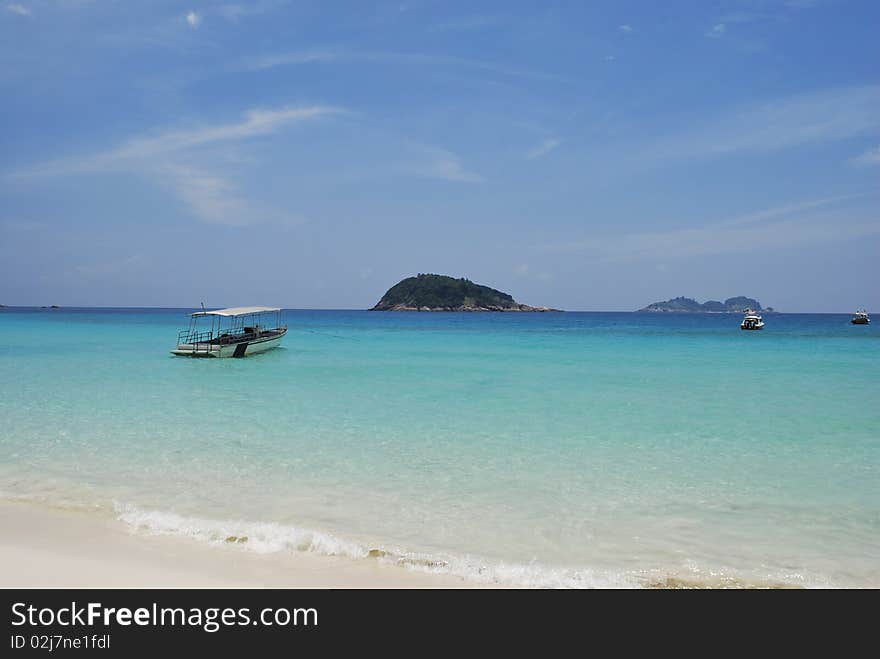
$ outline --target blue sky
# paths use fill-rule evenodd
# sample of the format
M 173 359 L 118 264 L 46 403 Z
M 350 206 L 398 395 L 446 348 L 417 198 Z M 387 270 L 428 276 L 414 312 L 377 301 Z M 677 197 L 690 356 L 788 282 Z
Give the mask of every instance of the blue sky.
M 11 305 L 166 306 L 269 304 L 301 308 L 365 308 L 399 279 L 422 271 L 464 276 L 509 292 L 520 301 L 578 310 L 628 310 L 680 294 L 705 300 L 745 294 L 785 311 L 850 311 L 863 305 L 880 311 L 880 38 L 880 2 L 835 0 L 764 0 L 556 3 L 334 2 L 123 2 L 76 0 L 0 0 L 0 302 Z

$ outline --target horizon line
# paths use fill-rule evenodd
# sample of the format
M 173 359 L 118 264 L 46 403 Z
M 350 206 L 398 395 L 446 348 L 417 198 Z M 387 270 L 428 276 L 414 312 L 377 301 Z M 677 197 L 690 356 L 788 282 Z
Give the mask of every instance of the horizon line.
M 418 314 L 447 314 L 452 313 L 510 315 L 533 313 L 539 315 L 547 313 L 638 313 L 654 315 L 684 315 L 701 314 L 720 315 L 742 313 L 738 311 L 722 311 L 718 312 L 702 311 L 652 311 L 612 309 L 559 309 L 558 311 L 546 312 L 465 312 L 430 311 L 426 312 L 413 311 L 391 313 Z M 115 309 L 126 310 L 146 309 L 159 310 L 186 311 L 200 308 L 192 306 L 185 307 L 165 306 L 125 306 L 103 305 L 86 306 L 74 305 L 21 305 L 1 305 L 0 309 L 78 309 L 82 310 L 103 309 L 111 310 Z M 372 311 L 364 307 L 352 308 L 323 307 L 319 308 L 305 307 L 287 307 L 282 306 L 281 311 Z M 842 315 L 854 313 L 850 311 L 779 311 L 774 308 L 771 314 L 813 314 Z

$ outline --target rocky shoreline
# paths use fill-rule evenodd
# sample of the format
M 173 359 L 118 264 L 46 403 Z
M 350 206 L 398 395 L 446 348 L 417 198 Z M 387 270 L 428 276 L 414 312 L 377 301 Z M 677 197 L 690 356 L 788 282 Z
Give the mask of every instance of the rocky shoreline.
M 637 312 L 666 313 L 742 313 L 749 310 L 761 313 L 773 313 L 776 311 L 771 307 L 763 307 L 757 299 L 741 296 L 729 298 L 724 301 L 711 300 L 701 303 L 691 298 L 681 296 L 668 300 L 651 304 L 638 310 Z
M 421 273 L 416 276 L 405 278 L 389 289 L 370 311 L 423 312 L 558 312 L 562 310 L 543 306 L 533 306 L 517 302 L 510 294 L 483 285 L 477 284 L 465 278 L 454 278 L 446 275 L 428 274 Z
M 510 307 L 494 306 L 477 306 L 463 305 L 447 307 L 432 307 L 424 306 L 420 307 L 410 306 L 404 304 L 386 305 L 377 304 L 371 311 L 389 311 L 412 312 L 560 312 L 563 310 L 546 307 L 536 307 L 524 304 L 519 304 Z

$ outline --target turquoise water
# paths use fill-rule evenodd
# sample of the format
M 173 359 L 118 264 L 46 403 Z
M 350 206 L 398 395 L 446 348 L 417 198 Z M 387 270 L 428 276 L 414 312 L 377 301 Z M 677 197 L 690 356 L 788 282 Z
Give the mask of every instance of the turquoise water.
M 0 494 L 113 513 L 139 533 L 178 534 L 217 544 L 246 536 L 235 548 L 267 552 L 311 551 L 398 563 L 417 570 L 448 572 L 476 581 L 545 586 L 642 586 L 654 584 L 880 586 L 880 327 L 850 326 L 848 315 L 768 315 L 764 332 L 740 332 L 738 316 L 605 313 L 523 314 L 395 314 L 352 311 L 287 311 L 285 347 L 239 361 L 174 358 L 168 352 L 187 319 L 185 310 L 127 309 L 6 310 L 0 316 Z

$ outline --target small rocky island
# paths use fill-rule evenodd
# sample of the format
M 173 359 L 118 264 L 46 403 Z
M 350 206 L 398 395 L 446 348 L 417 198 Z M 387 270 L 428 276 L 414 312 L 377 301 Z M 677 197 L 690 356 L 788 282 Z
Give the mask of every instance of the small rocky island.
M 723 302 L 710 300 L 702 304 L 693 299 L 685 297 L 679 297 L 661 302 L 655 302 L 637 311 L 641 312 L 663 312 L 686 313 L 741 313 L 750 310 L 761 313 L 774 313 L 773 307 L 763 308 L 758 300 L 742 296 L 729 298 Z
M 404 279 L 388 290 L 370 311 L 435 311 L 458 312 L 545 312 L 561 310 L 545 307 L 535 307 L 516 302 L 512 296 L 486 286 L 476 284 L 467 279 L 433 274 L 418 274 L 417 276 Z

